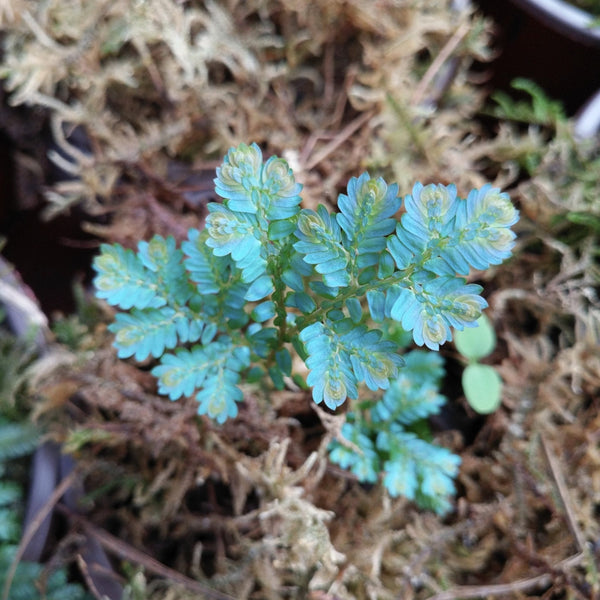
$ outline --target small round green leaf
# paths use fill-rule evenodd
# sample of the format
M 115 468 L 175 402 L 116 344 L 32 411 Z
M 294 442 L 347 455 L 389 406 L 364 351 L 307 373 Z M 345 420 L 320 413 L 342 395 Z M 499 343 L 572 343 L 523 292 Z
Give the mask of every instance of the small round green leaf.
M 462 377 L 463 390 L 470 406 L 477 412 L 481 414 L 488 414 L 493 412 L 500 406 L 502 390 L 502 380 L 500 376 L 494 368 L 488 365 L 483 365 L 476 363 L 472 363 L 467 366 L 463 372 Z
M 494 349 L 496 345 L 496 337 L 494 329 L 488 317 L 483 313 L 477 321 L 477 327 L 467 328 L 461 331 L 456 331 L 454 337 L 455 345 L 458 351 L 469 360 L 476 361 L 490 354 Z

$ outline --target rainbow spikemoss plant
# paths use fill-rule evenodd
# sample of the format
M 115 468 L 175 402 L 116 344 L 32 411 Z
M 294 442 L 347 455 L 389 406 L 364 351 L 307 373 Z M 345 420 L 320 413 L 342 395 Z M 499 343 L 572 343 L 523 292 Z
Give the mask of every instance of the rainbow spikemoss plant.
M 179 249 L 172 237 L 157 237 L 139 243 L 137 252 L 116 245 L 104 245 L 94 263 L 96 296 L 121 309 L 111 326 L 119 356 L 141 361 L 153 356 L 158 362 L 152 370 L 158 381 L 158 391 L 172 399 L 196 395 L 199 411 L 220 423 L 236 416 L 243 397 L 239 382 L 269 377 L 276 388 L 284 388 L 288 377 L 302 378 L 292 372 L 292 352 L 298 352 L 309 371 L 304 385 L 311 387 L 313 400 L 335 410 L 349 398 L 357 400 L 364 386 L 373 393 L 388 390 L 370 411 L 371 429 L 381 423 L 390 399 L 403 396 L 401 346 L 384 332 L 388 321 L 396 322 L 413 337 L 415 344 L 434 350 L 452 338 L 452 328 L 473 327 L 487 303 L 480 294 L 483 287 L 465 282 L 470 268 L 485 269 L 510 257 L 516 235 L 510 228 L 519 217 L 507 194 L 487 184 L 460 199 L 454 186 L 416 184 L 404 201 L 404 213 L 399 221 L 395 217 L 402 205 L 397 186 L 365 173 L 350 180 L 346 194 L 339 195 L 337 214 L 320 205 L 316 210 L 300 209 L 301 189 L 286 161 L 275 156 L 264 161 L 259 146 L 242 144 L 230 150 L 216 174 L 216 190 L 224 202 L 210 204 L 204 231 L 192 230 Z M 434 497 L 447 495 L 450 486 L 438 483 L 454 476 L 459 462 L 442 451 L 434 466 L 420 470 L 413 486 L 400 484 L 405 472 L 387 459 L 361 479 L 371 481 L 380 467 L 387 487 L 441 511 L 447 505 Z M 401 422 L 396 414 L 375 444 L 392 455 L 400 445 L 416 464 L 431 456 L 430 443 L 409 432 L 396 430 Z M 412 390 L 411 403 L 428 407 L 415 413 L 423 417 L 434 412 L 425 394 L 415 398 Z M 368 454 L 370 436 L 354 436 L 355 450 Z

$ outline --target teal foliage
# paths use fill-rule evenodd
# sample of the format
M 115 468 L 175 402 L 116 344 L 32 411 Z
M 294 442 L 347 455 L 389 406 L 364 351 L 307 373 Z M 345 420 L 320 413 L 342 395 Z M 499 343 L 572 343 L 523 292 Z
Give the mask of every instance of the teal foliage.
M 228 152 L 221 167 L 217 169 L 216 191 L 225 200 L 224 204 L 210 203 L 208 207 L 210 213 L 206 221 L 206 227 L 209 233 L 206 243 L 212 249 L 215 256 L 230 255 L 242 273 L 242 280 L 251 284 L 259 278 L 260 283 L 249 290 L 248 300 L 258 300 L 272 293 L 274 289 L 269 277 L 265 277 L 269 252 L 275 248 L 270 243 L 291 234 L 295 228 L 292 223 L 280 224 L 284 220 L 294 219 L 299 211 L 301 185 L 295 182 L 292 171 L 283 159 L 272 157 L 263 163 L 261 151 L 255 143 L 250 146 L 242 144 Z
M 351 255 L 356 256 L 356 267 L 361 268 L 376 265 L 382 252 L 385 248 L 385 237 L 394 231 L 397 222 L 393 217 L 400 208 L 401 200 L 398 196 L 398 188 L 396 184 L 388 186 L 382 178 L 374 179 L 370 178 L 368 173 L 364 173 L 358 178 L 353 178 L 348 182 L 348 195 L 340 194 L 338 201 L 339 212 L 336 216 L 337 222 L 346 235 Z
M 460 464 L 460 458 L 449 451 L 426 440 L 417 434 L 426 418 L 438 412 L 446 400 L 439 392 L 439 384 L 444 372 L 442 356 L 420 350 L 413 350 L 405 355 L 405 364 L 380 401 L 363 402 L 357 411 L 350 411 L 341 432 L 343 440 L 334 440 L 330 446 L 330 459 L 341 467 L 349 470 L 363 483 L 374 483 L 378 478 L 378 473 L 383 472 L 383 484 L 392 497 L 403 496 L 416 502 L 419 506 L 433 510 L 442 515 L 450 509 L 449 497 L 455 492 L 453 480 Z M 355 445 L 360 451 L 355 450 L 347 441 Z
M 22 534 L 23 513 L 26 502 L 22 485 L 26 477 L 25 471 L 28 465 L 28 457 L 33 453 L 40 442 L 42 431 L 28 419 L 21 397 L 25 379 L 23 372 L 36 355 L 36 349 L 33 340 L 35 329 L 25 338 L 17 338 L 0 327 L 0 565 L 0 596 L 9 600 L 91 600 L 81 585 L 68 582 L 68 570 L 24 561 L 17 562 L 17 555 Z M 4 316 L 0 307 L 0 322 Z
M 37 600 L 43 598 L 49 600 L 86 600 L 90 598 L 79 584 L 69 583 L 66 568 L 49 570 L 40 564 L 20 560 L 13 573 L 12 568 L 22 531 L 22 511 L 24 504 L 24 494 L 20 485 L 13 479 L 10 468 L 12 460 L 24 457 L 31 453 L 39 441 L 40 432 L 29 423 L 5 419 L 0 415 L 0 593 L 8 589 L 8 600 Z M 10 576 L 10 589 L 8 586 Z
M 27 423 L 23 423 L 11 422 L 0 417 L 0 464 L 5 461 L 29 454 L 34 450 L 39 441 L 39 431 L 34 425 Z
M 8 600 L 90 600 L 91 596 L 87 594 L 81 585 L 68 582 L 67 569 L 61 568 L 48 573 L 43 565 L 36 563 L 23 561 L 18 564 L 11 583 Z M 6 577 L 10 572 L 12 562 L 17 550 L 17 545 L 0 546 L 0 590 L 6 586 Z
M 330 409 L 335 409 L 349 397 L 356 398 L 358 394 L 358 383 L 364 381 L 370 390 L 388 389 L 390 378 L 396 376 L 403 360 L 396 352 L 397 346 L 389 340 L 381 340 L 382 333 L 377 330 L 369 330 L 363 325 L 356 326 L 351 319 L 343 319 L 336 322 L 314 323 L 300 332 L 300 340 L 304 343 L 309 356 L 305 363 L 311 370 L 306 382 L 313 387 L 313 398 L 317 404 L 323 401 Z
M 32 425 L 26 422 L 19 422 L 7 419 L 0 415 L 0 554 L 7 544 L 9 545 L 18 542 L 21 530 L 21 508 L 23 504 L 23 494 L 19 485 L 10 477 L 9 468 L 10 461 L 31 454 L 39 442 L 39 431 Z
M 230 150 L 216 173 L 215 188 L 223 203 L 210 203 L 204 231 L 192 229 L 178 250 L 173 238 L 155 237 L 138 245 L 137 251 L 104 244 L 94 263 L 97 296 L 121 310 L 110 326 L 120 358 L 158 359 L 152 371 L 158 380 L 159 392 L 173 399 L 195 395 L 200 411 L 221 423 L 237 414 L 243 395 L 239 386 L 248 376 L 253 382 L 268 374 L 276 388 L 283 388 L 288 377 L 294 377 L 289 349 L 294 347 L 309 369 L 306 384 L 312 388 L 313 400 L 335 410 L 349 398 L 357 399 L 363 386 L 373 392 L 384 390 L 380 411 L 398 412 L 393 399 L 402 380 L 402 360 L 399 343 L 383 335 L 380 323 L 395 322 L 410 334 L 417 345 L 436 350 L 452 337 L 452 331 L 474 326 L 487 304 L 481 295 L 482 287 L 465 281 L 470 268 L 485 269 L 509 258 L 516 239 L 511 227 L 519 217 L 508 196 L 488 184 L 460 199 L 454 186 L 416 184 L 402 202 L 397 187 L 366 173 L 349 181 L 347 192 L 338 198 L 339 212 L 330 213 L 322 204 L 314 210 L 300 208 L 300 186 L 285 160 L 273 156 L 264 162 L 259 146 L 242 144 Z M 367 478 L 389 465 L 389 489 L 400 489 L 392 482 L 394 459 L 402 450 L 392 448 L 390 435 L 369 438 L 378 457 L 387 443 L 389 456 Z M 432 409 L 425 396 L 403 418 L 424 418 Z M 405 424 L 397 414 L 392 420 L 399 428 Z M 418 470 L 415 481 L 431 480 Z M 404 204 L 405 211 L 400 220 L 395 217 Z M 444 489 L 439 480 L 431 489 Z
M 342 233 L 335 217 L 329 214 L 323 205 L 319 205 L 317 212 L 308 209 L 304 210 L 298 219 L 296 235 L 300 240 L 294 244 L 295 250 L 301 254 L 304 261 L 311 265 L 315 265 L 315 271 L 323 275 L 323 281 L 329 288 L 344 287 L 349 286 L 350 280 L 349 266 L 351 257 L 349 252 L 342 243 Z
M 189 350 L 180 347 L 174 354 L 165 354 L 159 366 L 154 367 L 152 373 L 158 378 L 159 392 L 167 395 L 174 400 L 184 395 L 190 397 L 197 388 L 204 388 L 196 396 L 199 402 L 198 414 L 207 414 L 221 424 L 229 417 L 237 416 L 237 402 L 242 401 L 242 393 L 237 384 L 239 380 L 239 372 L 250 366 L 250 353 L 247 347 L 236 346 L 224 337 L 212 343 L 208 341 L 204 346 L 196 345 Z

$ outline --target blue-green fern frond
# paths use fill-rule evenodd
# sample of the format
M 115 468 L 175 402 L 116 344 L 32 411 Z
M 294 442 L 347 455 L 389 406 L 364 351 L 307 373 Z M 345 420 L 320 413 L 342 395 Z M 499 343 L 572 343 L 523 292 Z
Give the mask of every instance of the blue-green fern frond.
M 105 299 L 108 303 L 125 310 L 132 308 L 140 309 L 155 308 L 174 303 L 185 304 L 189 299 L 193 290 L 186 276 L 182 251 L 176 248 L 176 242 L 172 236 L 164 238 L 156 234 L 149 242 L 141 241 L 138 245 L 138 252 L 136 253 L 117 244 L 101 246 L 101 254 L 95 258 L 93 265 L 97 273 L 94 281 L 98 297 Z
M 401 206 L 401 199 L 397 196 L 398 188 L 396 184 L 388 186 L 382 178 L 372 178 L 365 172 L 358 178 L 353 178 L 348 182 L 348 195 L 341 194 L 338 198 L 338 206 L 340 210 L 336 217 L 338 223 L 348 238 L 350 247 L 357 253 L 357 266 L 361 268 L 372 265 L 377 264 L 379 256 L 386 246 L 386 236 L 393 232 L 396 226 L 396 221 L 391 218 Z
M 93 267 L 97 273 L 94 282 L 97 296 L 112 305 L 127 310 L 133 307 L 141 309 L 149 307 L 157 308 L 166 304 L 166 300 L 157 294 L 159 287 L 157 274 L 146 268 L 140 258 L 131 249 L 125 249 L 119 244 L 110 245 L 102 244 L 100 248 L 102 252 L 93 260 Z
M 207 230 L 200 231 L 196 229 L 190 229 L 188 233 L 188 239 L 182 243 L 182 249 L 185 255 L 183 262 L 189 274 L 190 280 L 196 284 L 198 293 L 203 295 L 220 293 L 223 287 L 228 281 L 230 277 L 230 258 L 226 256 L 216 256 L 206 242 L 209 236 Z
M 410 377 L 416 386 L 428 382 L 438 387 L 445 374 L 444 363 L 444 358 L 438 353 L 415 349 L 403 355 L 404 363 L 403 373 L 410 373 Z
M 187 277 L 185 266 L 182 261 L 184 256 L 182 250 L 176 248 L 176 240 L 171 236 L 164 238 L 156 234 L 149 242 L 140 241 L 138 245 L 138 256 L 144 265 L 150 272 L 155 273 L 158 279 L 158 286 L 157 293 L 171 305 L 176 304 L 183 305 L 189 300 L 194 291 Z
M 232 211 L 254 214 L 258 212 L 256 193 L 252 191 L 260 187 L 260 176 L 262 168 L 262 152 L 256 143 L 249 146 L 242 144 L 229 150 L 224 159 L 223 164 L 216 170 L 215 190 L 221 197 L 228 200 Z
M 453 220 L 458 208 L 457 190 L 454 185 L 445 186 L 440 184 L 431 184 L 424 186 L 418 182 L 413 187 L 412 194 L 406 196 L 405 201 L 406 212 L 402 217 L 401 223 L 404 229 L 413 233 L 425 242 L 447 235 L 448 231 L 453 228 Z
M 388 248 L 400 269 L 407 268 L 410 263 L 421 261 L 422 266 L 440 275 L 468 274 L 470 269 L 487 269 L 490 265 L 499 264 L 509 257 L 514 246 L 515 233 L 509 228 L 519 220 L 519 214 L 506 194 L 488 184 L 479 189 L 472 190 L 466 200 L 457 197 L 455 186 L 432 185 L 424 186 L 418 182 L 413 188 L 412 194 L 405 198 L 406 213 L 402 217 L 395 236 L 388 240 Z
M 237 403 L 243 399 L 242 391 L 236 386 L 239 381 L 239 373 L 250 365 L 250 352 L 247 347 L 234 345 L 229 339 L 223 337 L 204 346 L 196 345 L 189 350 L 182 348 L 176 350 L 174 354 L 166 354 L 162 356 L 160 364 L 152 369 L 152 374 L 158 379 L 159 393 L 169 396 L 172 401 L 184 396 L 191 396 L 198 390 L 196 397 L 199 402 L 198 414 L 207 414 L 221 423 L 237 414 Z
M 349 284 L 350 278 L 348 267 L 350 260 L 350 255 L 343 245 L 341 239 L 341 230 L 335 218 L 329 214 L 324 206 L 319 205 L 317 212 L 307 209 L 302 210 L 298 218 L 297 228 L 295 235 L 300 240 L 293 245 L 296 251 L 303 255 L 303 260 L 310 265 L 315 265 L 315 270 L 322 275 L 325 285 L 332 288 L 344 287 Z
M 393 304 L 389 309 L 389 316 L 400 323 L 405 330 L 412 331 L 415 343 L 420 346 L 425 345 L 433 350 L 438 350 L 440 345 L 452 339 L 451 326 L 461 330 L 465 327 L 473 327 L 487 303 L 479 294 L 481 286 L 474 284 L 465 284 L 463 279 L 450 276 L 431 278 L 425 278 L 424 282 L 415 282 L 411 285 L 406 284 L 387 291 L 393 300 Z
M 341 432 L 342 436 L 361 450 L 357 453 L 354 449 L 335 440 L 329 445 L 329 454 L 330 460 L 344 469 L 347 469 L 356 475 L 359 481 L 365 483 L 374 483 L 378 480 L 378 476 L 381 469 L 380 459 L 373 442 L 369 436 L 361 431 L 361 427 L 351 422 L 346 422 L 342 427 Z
M 401 223 L 398 223 L 396 227 L 396 233 L 387 238 L 387 248 L 394 260 L 398 269 L 403 270 L 407 269 L 419 261 L 424 251 L 425 241 L 410 231 L 404 229 Z
M 394 342 L 387 340 L 382 340 L 382 333 L 378 330 L 368 330 L 366 326 L 362 325 L 353 328 L 348 332 L 339 337 L 342 345 L 349 356 L 357 382 L 364 381 L 370 390 L 387 389 L 390 381 L 398 375 L 399 369 L 404 363 L 403 359 L 398 353 L 398 347 Z
M 338 336 L 333 330 L 322 323 L 318 322 L 307 327 L 301 331 L 299 338 L 305 345 L 308 356 L 305 362 L 310 371 L 307 380 L 307 384 L 313 387 L 312 393 L 314 401 L 318 404 L 323 401 L 328 408 L 335 409 L 344 403 L 347 397 L 356 398 L 358 394 L 356 378 L 351 366 L 350 358 Z
M 298 213 L 301 200 L 299 195 L 302 189 L 302 185 L 296 182 L 293 173 L 288 164 L 284 159 L 273 156 L 269 158 L 265 164 L 261 174 L 261 189 L 264 200 L 266 196 L 266 217 L 271 221 L 279 221 L 292 218 Z M 281 233 L 274 237 L 281 238 Z
M 408 425 L 433 414 L 437 414 L 447 399 L 439 393 L 436 385 L 428 381 L 418 385 L 410 374 L 405 374 L 401 372 L 386 391 L 382 399 L 376 403 L 371 412 L 373 420 L 381 422 L 393 420 Z
M 217 177 L 215 181 L 215 189 L 220 196 L 225 199 L 226 206 L 233 212 L 253 214 L 270 221 L 278 221 L 288 219 L 296 215 L 299 211 L 301 184 L 296 183 L 291 169 L 285 160 L 276 156 L 271 157 L 263 164 L 262 152 L 256 143 L 249 146 L 242 144 L 228 152 L 221 167 L 217 168 Z M 281 237 L 281 231 L 274 231 L 273 239 Z
M 160 364 L 152 369 L 152 374 L 158 379 L 159 393 L 169 396 L 172 401 L 184 396 L 191 396 L 197 388 L 201 386 L 208 373 L 209 361 L 206 351 L 202 346 L 196 345 L 190 349 L 182 348 L 176 350 L 174 354 L 166 354 L 160 359 Z
M 399 222 L 393 217 L 403 203 L 396 186 L 365 173 L 349 181 L 346 194 L 339 195 L 337 215 L 320 205 L 316 210 L 299 210 L 301 187 L 286 161 L 274 156 L 265 161 L 258 144 L 242 145 L 230 149 L 216 173 L 215 186 L 223 204 L 209 203 L 205 231 L 191 230 L 179 250 L 172 238 L 155 237 L 139 244 L 137 254 L 118 246 L 104 246 L 95 262 L 97 295 L 130 313 L 118 316 L 111 327 L 120 356 L 162 360 L 153 371 L 159 381 L 159 390 L 173 399 L 196 394 L 200 412 L 221 421 L 235 414 L 242 395 L 238 385 L 241 371 L 257 360 L 251 375 L 270 376 L 275 386 L 281 389 L 292 374 L 288 348 L 291 343 L 309 368 L 307 384 L 313 388 L 313 399 L 335 409 L 348 398 L 357 398 L 360 384 L 371 390 L 387 390 L 366 421 L 357 415 L 353 422 L 356 439 L 376 444 L 371 425 L 380 427 L 410 425 L 436 411 L 444 399 L 436 391 L 434 367 L 422 360 L 422 379 L 409 378 L 412 396 L 405 390 L 408 374 L 399 370 L 403 362 L 397 350 L 399 338 L 388 330 L 388 337 L 365 323 L 395 320 L 417 345 L 436 350 L 452 337 L 452 328 L 474 327 L 487 302 L 480 296 L 481 288 L 458 277 L 472 268 L 486 268 L 509 257 L 515 237 L 510 228 L 519 216 L 506 195 L 488 185 L 471 192 L 466 200 L 459 198 L 454 185 L 416 184 L 404 200 L 405 212 Z M 375 467 L 367 452 L 357 471 L 365 477 Z M 380 455 L 374 446 L 380 464 L 393 457 Z
M 109 330 L 115 334 L 114 345 L 117 349 L 119 358 L 126 358 L 134 356 L 137 361 L 145 360 L 148 356 L 159 357 L 164 353 L 165 349 L 172 349 L 180 342 L 192 342 L 198 340 L 202 332 L 203 323 L 197 318 L 188 319 L 185 314 L 170 307 L 161 307 L 163 308 L 142 310 L 134 309 L 128 313 L 118 313 L 113 323 L 109 325 Z
M 454 478 L 456 477 L 461 460 L 447 449 L 427 442 L 413 434 L 398 427 L 379 434 L 376 442 L 377 448 L 389 452 L 389 459 L 383 463 L 383 483 L 392 497 L 403 496 L 411 500 L 416 500 L 422 504 L 427 504 L 438 513 L 443 514 L 450 506 L 448 497 L 455 493 Z
M 444 359 L 440 354 L 421 350 L 412 350 L 404 355 L 404 366 L 400 371 L 398 377 L 392 381 L 380 401 L 376 402 L 370 412 L 372 421 L 381 425 L 385 423 L 400 423 L 404 425 L 410 425 L 433 414 L 437 414 L 447 399 L 439 392 L 440 383 L 444 373 Z
M 223 256 L 230 255 L 235 262 L 237 267 L 242 270 L 242 277 L 244 281 L 250 283 L 266 272 L 267 263 L 261 250 L 261 231 L 257 219 L 254 215 L 235 212 L 218 203 L 208 203 L 208 209 L 210 213 L 206 219 L 206 226 L 209 236 L 206 240 L 206 244 L 211 248 L 216 256 Z
M 388 388 L 390 378 L 396 377 L 399 368 L 404 362 L 397 352 L 398 348 L 393 342 L 381 339 L 382 335 L 379 330 L 369 330 L 363 325 L 355 326 L 349 318 L 334 323 L 315 323 L 302 330 L 299 337 L 305 345 L 308 356 L 305 362 L 310 371 L 307 380 L 308 385 L 313 386 L 313 398 L 317 404 L 323 401 L 330 408 L 335 409 L 345 401 L 347 397 L 357 398 L 357 384 L 364 381 L 371 390 Z
M 456 475 L 461 459 L 449 451 L 424 440 L 408 429 L 430 415 L 438 412 L 445 399 L 439 392 L 439 383 L 443 373 L 443 359 L 437 354 L 415 350 L 405 354 L 405 364 L 397 378 L 392 382 L 381 400 L 363 404 L 358 412 L 351 411 L 347 413 L 347 420 L 342 429 L 343 437 L 354 444 L 358 451 L 336 440 L 329 445 L 330 459 L 341 467 L 351 470 L 362 483 L 373 483 L 378 473 L 382 473 L 382 482 L 392 497 L 402 496 L 415 501 L 421 508 L 428 508 L 442 515 L 450 508 L 449 498 L 454 492 L 453 479 Z
M 487 183 L 480 190 L 472 190 L 465 201 L 461 202 L 457 212 L 454 231 L 444 249 L 443 258 L 456 272 L 467 275 L 470 266 L 482 270 L 501 263 L 510 256 L 515 243 L 516 234 L 509 228 L 519 220 L 519 214 L 511 202 L 509 196 Z
M 225 366 L 222 366 L 209 376 L 204 383 L 203 389 L 197 393 L 196 398 L 199 403 L 198 410 L 198 414 L 206 414 L 211 418 L 222 424 L 229 418 L 234 418 L 238 413 L 237 403 L 243 401 L 243 394 L 241 389 L 237 385 L 239 381 L 240 377 L 238 372 Z
M 201 295 L 197 306 L 194 306 L 194 319 L 201 319 L 201 314 L 213 322 L 228 322 L 232 329 L 239 329 L 247 323 L 248 316 L 243 309 L 247 300 L 246 296 L 250 285 L 242 280 L 241 272 L 231 268 L 235 265 L 229 256 L 215 256 L 212 250 L 207 244 L 208 234 L 207 230 L 200 231 L 193 229 L 188 232 L 188 239 L 182 243 L 182 249 L 185 254 L 184 263 L 191 281 L 195 283 L 197 293 Z M 191 300 L 190 306 L 194 304 Z
M 138 255 L 143 265 L 150 270 L 157 273 L 167 273 L 178 266 L 183 256 L 181 250 L 177 249 L 175 239 L 171 236 L 164 238 L 156 234 L 149 242 L 144 241 L 140 241 L 138 245 Z

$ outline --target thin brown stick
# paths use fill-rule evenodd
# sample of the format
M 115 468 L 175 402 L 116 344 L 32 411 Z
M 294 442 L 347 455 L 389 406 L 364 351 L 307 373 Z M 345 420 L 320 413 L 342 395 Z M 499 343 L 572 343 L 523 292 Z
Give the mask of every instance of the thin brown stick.
M 580 551 L 585 551 L 587 544 L 575 517 L 575 513 L 569 492 L 558 461 L 545 438 L 541 436 L 542 447 L 564 507 L 566 516 L 567 522 L 572 534 L 576 540 Z
M 334 151 L 356 131 L 366 123 L 374 114 L 371 110 L 367 112 L 363 113 L 343 128 L 336 136 L 311 159 L 306 164 L 304 168 L 309 171 L 326 158 L 330 154 Z
M 443 65 L 470 30 L 470 26 L 466 23 L 462 23 L 440 52 L 433 61 L 416 88 L 410 101 L 414 104 L 420 104 L 427 89 L 436 75 Z
M 510 583 L 493 585 L 471 586 L 458 586 L 440 593 L 431 596 L 426 600 L 454 600 L 472 598 L 483 598 L 491 596 L 501 596 L 511 594 L 518 592 L 525 592 L 537 587 L 546 585 L 552 581 L 552 576 L 546 573 L 533 577 L 524 579 L 520 579 Z M 584 553 L 579 553 L 557 563 L 556 568 L 558 570 L 576 566 L 585 558 Z
M 14 558 L 7 573 L 2 595 L 2 600 L 8 600 L 11 586 L 16 570 L 25 550 L 42 523 L 51 512 L 54 507 L 67 490 L 72 484 L 75 478 L 76 473 L 74 470 L 60 482 L 46 502 L 39 510 L 25 531 L 22 538 Z
M 94 538 L 108 551 L 126 560 L 142 565 L 147 571 L 181 585 L 190 591 L 201 594 L 205 598 L 212 600 L 235 600 L 231 596 L 213 589 L 170 568 L 143 552 L 133 547 L 105 531 L 98 528 L 82 517 L 73 514 L 64 508 L 60 507 L 70 516 L 85 530 L 87 534 Z
M 103 596 L 101 595 L 94 582 L 92 577 L 90 575 L 87 563 L 81 554 L 77 554 L 77 560 L 78 566 L 87 587 L 96 600 L 103 600 Z

